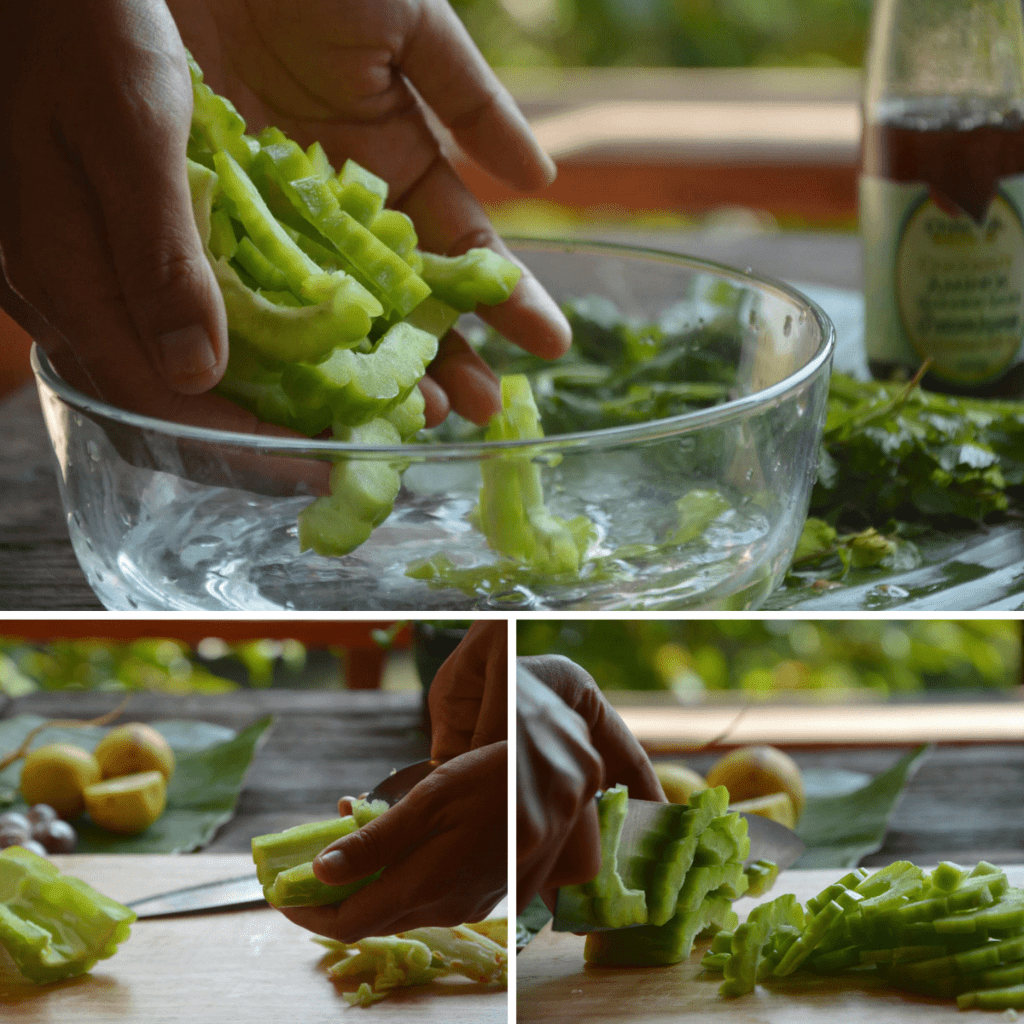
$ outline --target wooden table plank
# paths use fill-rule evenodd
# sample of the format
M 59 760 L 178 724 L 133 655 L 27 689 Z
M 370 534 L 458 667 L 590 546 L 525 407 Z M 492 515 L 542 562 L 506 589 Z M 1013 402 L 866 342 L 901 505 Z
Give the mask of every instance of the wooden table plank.
M 662 968 L 584 968 L 583 963 L 583 938 L 544 930 L 517 958 L 517 1019 L 520 1024 L 568 1024 L 579 1021 L 630 1021 L 639 1024 L 699 1024 L 710 1020 L 741 1024 L 818 1024 L 825 1019 L 835 1024 L 860 1024 L 951 1021 L 994 1019 L 990 1011 L 959 1011 L 954 1001 L 912 996 L 870 980 L 820 979 L 801 984 L 783 983 L 771 989 L 761 986 L 751 995 L 728 1001 L 717 996 L 719 976 L 705 977 L 698 966 L 703 944 L 685 963 Z M 803 902 L 840 876 L 841 871 L 783 871 L 772 892 L 759 900 L 741 899 L 735 906 L 742 919 L 756 904 L 791 891 Z M 1024 886 L 1024 864 L 1006 868 L 1011 884 Z
M 269 907 L 173 918 L 149 919 L 133 924 L 132 934 L 113 957 L 100 962 L 89 975 L 50 986 L 32 986 L 16 977 L 11 964 L 0 958 L 0 1004 L 4 1021 L 38 1024 L 42 1022 L 172 1024 L 199 1020 L 209 1024 L 269 1021 L 335 1024 L 349 1008 L 321 965 L 323 949 L 312 941 L 312 936 Z M 115 899 L 125 901 L 189 885 L 242 875 L 252 870 L 251 857 L 240 855 L 198 857 L 148 856 L 73 856 L 54 858 L 62 870 L 83 879 Z M 505 1024 L 508 1004 L 507 992 L 454 979 L 396 993 L 373 1007 L 374 1019 L 404 1021 L 412 1017 L 427 1024 Z
M 619 713 L 640 742 L 653 748 L 671 747 L 686 742 L 705 742 L 726 733 L 729 745 L 768 743 L 782 746 L 827 744 L 880 746 L 926 743 L 1013 742 L 1024 739 L 1024 702 L 998 701 L 990 703 L 935 702 L 878 704 L 824 704 L 806 707 L 782 706 L 757 706 L 619 707 Z

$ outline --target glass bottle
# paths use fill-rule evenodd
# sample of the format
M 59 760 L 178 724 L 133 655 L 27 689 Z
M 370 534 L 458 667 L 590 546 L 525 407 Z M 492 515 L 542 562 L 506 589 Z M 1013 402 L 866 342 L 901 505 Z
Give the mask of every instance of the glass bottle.
M 910 376 L 930 359 L 923 386 L 952 393 L 1024 395 L 1024 27 L 1020 0 L 876 0 L 866 63 L 860 213 L 865 263 L 865 335 L 869 365 L 875 377 Z

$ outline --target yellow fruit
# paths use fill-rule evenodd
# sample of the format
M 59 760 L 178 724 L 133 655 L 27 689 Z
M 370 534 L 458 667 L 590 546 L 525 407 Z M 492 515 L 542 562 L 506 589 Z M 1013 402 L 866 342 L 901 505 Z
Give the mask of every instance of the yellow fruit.
M 791 829 L 795 828 L 796 822 L 796 814 L 793 802 L 788 793 L 781 792 L 729 804 L 729 810 L 756 814 L 782 824 Z
M 804 802 L 804 792 L 801 774 L 795 761 L 782 751 L 770 746 L 748 746 L 732 751 L 717 762 L 706 775 L 709 787 L 723 785 L 729 791 L 731 802 L 742 801 L 780 792 L 786 792 L 791 797 L 797 821 L 802 813 Z
M 708 788 L 707 782 L 700 774 L 682 763 L 656 762 L 653 766 L 668 801 L 675 804 L 687 804 L 692 794 Z
M 104 779 L 155 770 L 161 772 L 166 780 L 170 779 L 175 767 L 175 758 L 172 750 L 166 739 L 156 730 L 142 723 L 129 723 L 110 730 L 95 748 L 95 755 Z
M 90 816 L 96 824 L 110 831 L 121 834 L 132 835 L 142 832 L 156 821 L 163 812 L 166 804 L 166 780 L 161 772 L 155 770 L 122 776 L 98 782 L 85 789 L 85 806 Z
M 20 780 L 20 792 L 29 805 L 41 803 L 51 805 L 63 819 L 76 818 L 85 807 L 84 790 L 101 779 L 101 772 L 95 757 L 87 751 L 72 744 L 58 743 L 42 746 L 30 752 L 25 758 Z

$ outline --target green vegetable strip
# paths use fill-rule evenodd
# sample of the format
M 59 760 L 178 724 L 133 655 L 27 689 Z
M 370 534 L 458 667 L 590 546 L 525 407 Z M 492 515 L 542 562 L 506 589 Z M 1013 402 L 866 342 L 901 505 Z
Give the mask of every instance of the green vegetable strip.
M 0 852 L 0 942 L 24 977 L 38 984 L 46 984 L 86 973 L 100 960 L 112 956 L 120 943 L 127 939 L 136 914 L 128 908 L 96 891 L 81 880 L 62 875 L 47 859 L 13 845 Z
M 348 300 L 344 287 L 339 287 L 333 297 L 319 304 L 297 307 L 278 305 L 247 287 L 227 261 L 222 259 L 211 263 L 221 289 L 231 331 L 241 337 L 268 360 L 281 362 L 295 360 L 310 363 L 320 362 L 337 347 L 352 347 L 364 338 L 370 325 L 370 319 L 364 311 Z
M 666 923 L 660 926 L 644 925 L 635 928 L 589 933 L 586 940 L 584 956 L 587 964 L 614 966 L 645 966 L 674 964 L 686 959 L 691 953 L 694 940 L 699 933 L 711 927 L 730 928 L 735 926 L 737 919 L 732 907 L 732 897 L 724 893 L 711 893 L 695 910 L 679 911 Z
M 296 362 L 284 368 L 281 385 L 295 403 L 317 408 L 329 408 L 334 423 L 346 426 L 357 426 L 379 416 L 405 399 L 417 385 L 437 351 L 437 342 L 434 337 L 405 323 L 399 323 L 388 332 L 371 352 L 364 354 L 339 348 L 326 360 L 314 366 Z
M 295 826 L 282 832 L 255 837 L 251 844 L 258 877 L 268 901 L 275 906 L 325 905 L 339 902 L 377 878 L 379 872 L 353 883 L 341 886 L 329 886 L 317 881 L 312 872 L 312 862 L 321 851 L 337 840 L 352 833 L 387 809 L 387 804 L 378 801 L 371 804 L 361 801 L 353 809 L 353 815 Z
M 787 894 L 752 909 L 746 921 L 733 931 L 731 954 L 723 969 L 724 980 L 719 990 L 721 996 L 732 998 L 753 991 L 765 946 L 769 944 L 773 932 L 783 925 L 802 930 L 804 923 L 803 909 L 793 895 Z
M 390 249 L 407 262 L 416 247 L 418 240 L 413 223 L 407 215 L 395 209 L 383 209 L 375 216 L 369 226 L 372 233 Z
M 521 276 L 520 268 L 489 248 L 475 248 L 458 257 L 448 257 L 422 251 L 422 276 L 434 294 L 460 311 L 470 312 L 479 304 L 497 304 L 509 298 Z
M 318 499 L 300 513 L 298 519 L 300 549 L 304 551 L 310 549 L 321 555 L 345 555 L 365 541 L 375 527 L 384 521 L 390 513 L 401 485 L 400 473 L 397 466 L 377 458 L 365 459 L 344 459 L 335 463 L 330 475 L 331 495 Z M 371 446 L 394 446 L 402 442 L 395 427 L 387 419 L 379 418 L 357 427 L 340 429 L 335 436 L 346 443 Z
M 621 928 L 643 923 L 648 919 L 644 890 L 628 888 L 623 880 L 623 867 L 618 864 L 618 848 L 627 812 L 628 794 L 626 787 L 620 784 L 604 792 L 599 799 L 598 805 L 601 845 L 601 865 L 598 876 L 584 885 L 563 887 L 558 899 L 579 899 L 584 907 L 583 913 L 608 928 Z
M 577 571 L 592 536 L 592 525 L 582 516 L 568 522 L 551 514 L 545 506 L 539 466 L 533 461 L 534 452 L 518 450 L 481 462 L 482 483 L 478 512 L 481 528 L 493 549 L 516 560 L 553 573 Z M 539 439 L 543 437 L 536 405 L 526 376 L 504 376 L 501 381 L 503 408 L 488 424 L 486 439 L 492 441 Z
M 369 224 L 381 210 L 387 198 L 388 188 L 386 182 L 349 158 L 330 184 L 340 208 L 362 224 Z
M 246 124 L 229 100 L 213 92 L 203 81 L 202 71 L 189 53 L 188 56 L 189 68 L 192 81 L 193 99 L 192 132 L 203 139 L 206 149 L 211 152 L 226 151 L 243 167 L 248 167 L 258 147 L 255 141 L 244 135 Z
M 680 816 L 680 827 L 677 835 L 669 838 L 664 847 L 652 861 L 645 883 L 648 899 L 649 924 L 663 925 L 675 914 L 680 892 L 697 852 L 699 840 L 712 821 L 725 814 L 728 803 L 728 791 L 723 787 L 715 787 L 692 795 L 688 806 Z
M 295 294 L 301 294 L 302 286 L 308 277 L 321 275 L 322 269 L 298 247 L 271 212 L 253 182 L 229 152 L 214 152 L 213 159 L 225 195 L 232 203 L 235 214 L 256 246 L 280 269 Z
M 285 140 L 262 148 L 256 158 L 256 166 L 280 188 L 298 214 L 335 248 L 350 270 L 373 294 L 403 315 L 409 314 L 429 293 L 430 289 L 403 259 L 342 208 L 327 183 L 316 177 L 307 157 L 295 143 Z

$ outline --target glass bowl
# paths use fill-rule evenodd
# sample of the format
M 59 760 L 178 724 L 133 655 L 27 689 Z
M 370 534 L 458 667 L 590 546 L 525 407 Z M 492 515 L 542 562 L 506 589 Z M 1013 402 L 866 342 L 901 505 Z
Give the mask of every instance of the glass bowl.
M 672 338 L 694 337 L 709 324 L 730 341 L 730 379 L 725 402 L 661 419 L 546 437 L 543 442 L 448 441 L 387 448 L 354 447 L 327 440 L 269 438 L 186 426 L 126 412 L 85 396 L 61 380 L 36 346 L 33 363 L 73 546 L 90 584 L 107 608 L 122 610 L 461 610 L 754 608 L 775 588 L 789 564 L 806 515 L 825 412 L 835 332 L 822 310 L 793 289 L 737 270 L 673 254 L 599 243 L 511 240 L 512 247 L 557 300 L 611 299 L 629 323 L 660 323 Z M 580 570 L 550 575 L 515 563 L 492 550 L 474 522 L 483 460 L 517 456 L 539 466 L 547 510 L 566 520 L 585 515 L 593 524 L 590 545 Z M 342 558 L 299 551 L 296 516 L 313 498 L 291 459 L 382 460 L 407 466 L 393 511 L 364 544 Z M 443 565 L 432 579 L 422 566 Z

